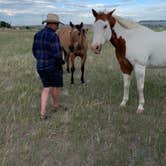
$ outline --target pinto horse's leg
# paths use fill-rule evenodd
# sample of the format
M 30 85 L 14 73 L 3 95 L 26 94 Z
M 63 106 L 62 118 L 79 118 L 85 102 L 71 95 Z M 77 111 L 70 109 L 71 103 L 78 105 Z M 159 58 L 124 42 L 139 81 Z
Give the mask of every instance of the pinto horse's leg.
M 82 84 L 85 83 L 84 78 L 84 69 L 86 58 L 86 53 L 81 59 L 81 82 Z
M 131 75 L 125 74 L 123 74 L 124 89 L 124 92 L 123 99 L 120 105 L 120 106 L 124 107 L 122 106 L 126 106 L 126 104 L 129 98 L 129 90 L 131 79 Z
M 70 54 L 71 60 L 71 84 L 74 84 L 74 74 L 75 68 L 74 63 L 75 55 L 74 54 Z
M 144 85 L 145 71 L 145 66 L 140 65 L 136 64 L 134 67 L 135 72 L 136 76 L 137 83 L 137 87 L 139 95 L 139 104 L 137 109 L 137 113 L 143 113 L 144 109 L 144 101 L 145 103 L 144 96 L 144 91 L 143 93 L 144 89 Z

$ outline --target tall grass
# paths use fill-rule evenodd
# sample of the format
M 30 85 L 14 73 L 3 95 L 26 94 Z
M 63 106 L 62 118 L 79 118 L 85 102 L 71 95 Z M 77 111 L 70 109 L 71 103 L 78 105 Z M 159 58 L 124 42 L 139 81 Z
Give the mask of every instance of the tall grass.
M 139 165 L 152 166 L 165 165 L 166 159 L 166 109 L 165 105 L 166 101 L 166 72 L 164 69 L 160 70 L 147 70 L 145 82 L 145 97 L 146 101 L 145 108 L 145 113 L 141 115 L 135 114 L 138 102 L 135 77 L 132 78 L 132 82 L 130 90 L 130 100 L 128 105 L 125 109 L 118 108 L 123 94 L 123 85 L 122 78 L 118 64 L 114 55 L 114 49 L 110 44 L 106 44 L 103 49 L 102 55 L 96 56 L 89 49 L 85 70 L 86 85 L 81 85 L 80 80 L 80 62 L 78 58 L 76 61 L 75 84 L 71 87 L 70 83 L 70 77 L 64 69 L 64 88 L 61 89 L 59 101 L 68 107 L 68 111 L 64 113 L 61 109 L 56 113 L 52 113 L 50 119 L 44 122 L 39 120 L 40 98 L 40 91 L 42 87 L 35 69 L 35 61 L 31 53 L 31 49 L 33 38 L 35 31 L 22 30 L 18 31 L 10 30 L 0 31 L 0 162 L 2 166 L 11 165 L 31 165 L 84 166 L 130 166 Z M 51 113 L 52 108 L 50 100 L 47 110 Z M 89 44 L 91 41 L 92 32 L 89 31 Z

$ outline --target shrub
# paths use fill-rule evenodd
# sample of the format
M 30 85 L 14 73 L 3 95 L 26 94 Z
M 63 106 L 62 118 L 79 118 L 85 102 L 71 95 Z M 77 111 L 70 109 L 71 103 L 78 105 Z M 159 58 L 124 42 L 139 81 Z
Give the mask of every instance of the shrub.
M 8 23 L 4 21 L 0 21 L 0 27 L 2 27 L 11 28 L 11 24 Z

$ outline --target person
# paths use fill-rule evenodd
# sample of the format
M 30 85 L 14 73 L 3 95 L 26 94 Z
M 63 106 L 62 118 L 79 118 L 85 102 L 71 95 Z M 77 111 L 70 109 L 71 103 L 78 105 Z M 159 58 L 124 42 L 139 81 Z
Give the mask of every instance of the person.
M 60 42 L 58 35 L 55 33 L 57 30 L 61 22 L 59 20 L 59 16 L 51 13 L 47 15 L 47 19 L 42 22 L 42 24 L 46 23 L 46 26 L 34 35 L 34 39 L 32 49 L 33 55 L 36 59 L 36 68 L 43 86 L 43 88 L 41 92 L 41 101 L 40 118 L 43 119 L 47 119 L 47 113 L 46 109 L 48 102 L 49 94 L 52 93 L 53 105 L 53 106 L 56 111 L 59 106 L 58 102 L 59 88 L 59 87 L 63 87 L 63 70 L 62 66 L 64 62 L 62 58 Z

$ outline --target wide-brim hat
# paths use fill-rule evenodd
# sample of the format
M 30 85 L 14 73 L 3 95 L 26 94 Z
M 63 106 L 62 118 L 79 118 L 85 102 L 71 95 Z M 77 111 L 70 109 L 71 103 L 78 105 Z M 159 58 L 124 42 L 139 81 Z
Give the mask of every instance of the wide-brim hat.
M 63 23 L 59 20 L 59 16 L 55 14 L 50 13 L 50 14 L 47 15 L 47 19 L 42 21 L 42 24 L 47 23 L 56 23 L 65 24 Z

